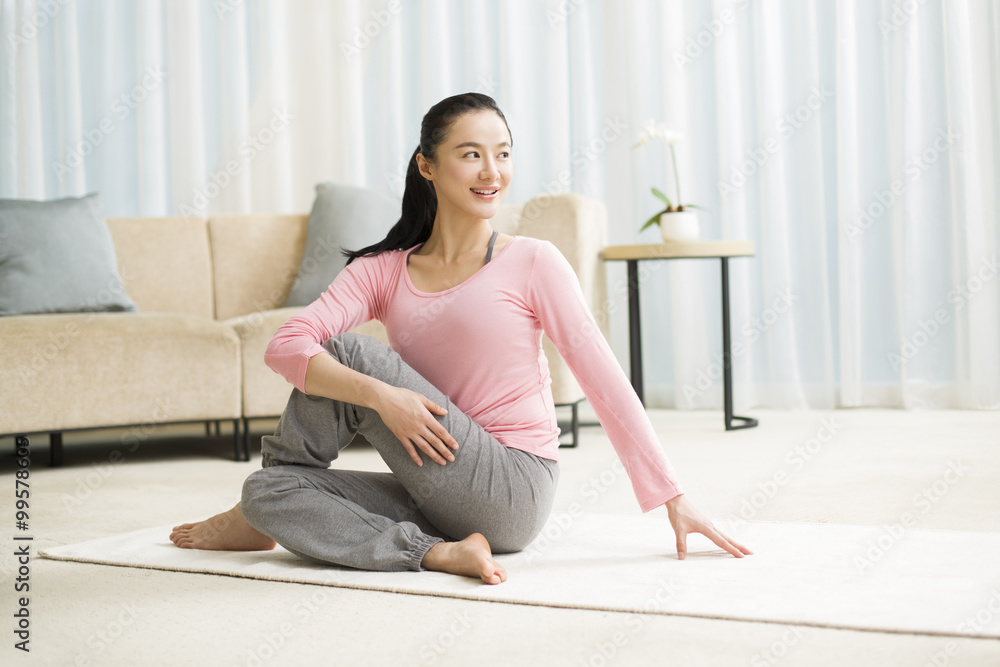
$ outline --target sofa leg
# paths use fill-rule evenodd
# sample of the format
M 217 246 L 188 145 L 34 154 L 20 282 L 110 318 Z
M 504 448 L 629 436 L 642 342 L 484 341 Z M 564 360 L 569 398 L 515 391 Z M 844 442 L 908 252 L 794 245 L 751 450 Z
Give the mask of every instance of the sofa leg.
M 243 418 L 242 426 L 243 430 L 243 449 L 245 457 L 244 460 L 249 461 L 250 459 L 252 438 L 250 428 L 250 418 Z
M 243 437 L 240 426 L 240 419 L 233 419 L 233 436 L 234 456 L 234 460 L 239 461 L 245 460 L 243 450 Z
M 49 463 L 50 467 L 61 467 L 64 462 L 63 435 L 62 432 L 52 432 L 49 434 L 50 452 L 50 458 Z

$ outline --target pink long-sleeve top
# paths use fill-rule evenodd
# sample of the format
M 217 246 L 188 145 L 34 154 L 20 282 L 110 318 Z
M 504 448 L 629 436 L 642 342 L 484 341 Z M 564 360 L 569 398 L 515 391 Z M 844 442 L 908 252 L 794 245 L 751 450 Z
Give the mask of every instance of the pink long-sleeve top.
M 413 368 L 449 397 L 452 402 L 504 445 L 558 462 L 558 429 L 547 361 L 542 348 L 542 332 L 546 332 L 579 382 L 625 468 L 642 511 L 648 512 L 683 492 L 642 405 L 588 309 L 573 268 L 551 242 L 515 235 L 497 255 L 461 284 L 441 292 L 423 293 L 414 286 L 407 270 L 407 256 L 415 249 L 390 251 L 356 259 L 341 272 L 322 296 L 278 329 L 265 354 L 265 363 L 304 393 L 306 371 L 310 357 L 325 352 L 319 343 L 375 318 L 384 324 L 390 345 Z

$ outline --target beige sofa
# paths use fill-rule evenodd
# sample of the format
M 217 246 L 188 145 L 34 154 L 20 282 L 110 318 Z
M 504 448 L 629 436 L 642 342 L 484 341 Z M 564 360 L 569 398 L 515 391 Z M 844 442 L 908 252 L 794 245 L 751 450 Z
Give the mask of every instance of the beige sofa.
M 61 434 L 66 431 L 107 427 L 133 427 L 122 436 L 123 445 L 140 441 L 151 424 L 233 421 L 235 459 L 249 459 L 249 420 L 275 417 L 281 414 L 292 387 L 262 363 L 264 349 L 278 327 L 301 308 L 281 308 L 303 258 L 308 215 L 221 215 L 205 220 L 188 217 L 107 219 L 126 289 L 137 305 L 139 313 L 63 314 L 0 317 L 0 435 L 50 433 L 53 464 L 61 459 Z M 559 248 L 575 268 L 592 311 L 607 337 L 605 272 L 599 255 L 605 244 L 606 211 L 602 203 L 577 195 L 542 196 L 522 206 L 503 206 L 492 226 L 504 233 L 548 239 Z M 576 405 L 585 395 L 547 338 L 544 342 L 556 405 L 573 405 L 573 442 L 576 438 Z M 387 342 L 383 325 L 374 320 L 355 330 Z

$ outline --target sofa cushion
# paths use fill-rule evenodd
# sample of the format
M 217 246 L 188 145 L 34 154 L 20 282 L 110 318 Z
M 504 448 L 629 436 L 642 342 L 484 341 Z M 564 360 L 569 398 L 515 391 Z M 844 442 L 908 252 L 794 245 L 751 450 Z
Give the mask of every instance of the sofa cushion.
M 302 310 L 299 306 L 268 311 L 258 312 L 228 320 L 224 324 L 231 325 L 242 343 L 243 411 L 246 418 L 273 417 L 282 414 L 292 387 L 281 375 L 267 367 L 264 362 L 264 352 L 279 327 Z M 388 345 L 385 329 L 379 321 L 373 320 L 356 328 L 354 332 L 372 336 Z
M 309 218 L 307 238 L 296 279 L 284 303 L 284 307 L 309 305 L 326 290 L 346 264 L 347 259 L 340 253 L 342 249 L 356 250 L 381 241 L 400 217 L 400 202 L 389 196 L 368 188 L 322 182 L 316 186 L 316 195 Z
M 0 320 L 0 434 L 190 421 L 239 418 L 241 405 L 239 341 L 231 327 L 207 318 L 177 315 L 137 313 L 20 315 Z
M 232 214 L 212 216 L 208 221 L 214 275 L 216 319 L 225 320 L 252 313 L 267 311 L 280 307 L 288 294 L 295 277 L 306 239 L 308 217 L 304 215 Z
M 0 199 L 0 315 L 109 311 L 136 311 L 136 306 L 123 287 L 113 244 L 104 218 L 100 195 L 93 193 L 83 197 L 41 201 Z
M 107 222 L 114 244 L 125 286 L 129 294 L 142 312 L 180 314 L 214 318 L 214 304 L 209 237 L 205 220 L 191 217 L 158 217 L 154 218 L 109 218 Z

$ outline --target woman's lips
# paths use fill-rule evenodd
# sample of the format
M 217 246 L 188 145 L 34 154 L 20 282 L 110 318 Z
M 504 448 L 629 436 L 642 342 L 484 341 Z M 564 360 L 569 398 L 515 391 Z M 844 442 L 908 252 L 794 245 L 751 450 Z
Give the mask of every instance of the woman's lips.
M 474 195 L 484 200 L 491 200 L 497 197 L 499 190 L 498 188 L 470 188 Z

